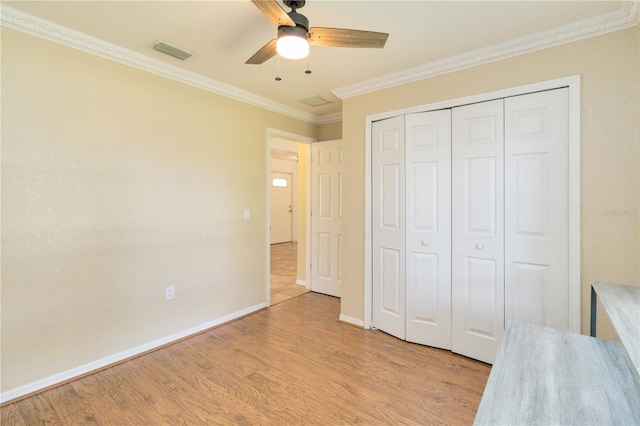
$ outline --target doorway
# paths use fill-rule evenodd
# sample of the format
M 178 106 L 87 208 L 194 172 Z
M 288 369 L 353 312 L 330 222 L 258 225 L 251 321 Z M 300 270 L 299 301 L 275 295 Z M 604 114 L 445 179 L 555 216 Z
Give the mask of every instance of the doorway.
M 292 189 L 293 177 L 293 173 L 283 173 L 271 171 L 271 204 L 270 241 L 271 245 L 283 243 L 293 242 L 293 193 Z M 274 159 L 272 149 L 272 165 Z
M 310 290 L 303 285 L 297 284 L 297 249 L 298 243 L 293 241 L 271 244 L 270 257 L 270 304 L 274 305 L 309 292 Z
M 269 129 L 267 136 L 267 168 L 268 172 L 267 191 L 269 211 L 267 241 L 267 262 L 269 269 L 266 294 L 269 305 L 277 304 L 310 291 L 308 243 L 310 207 L 307 201 L 307 196 L 310 192 L 309 160 L 312 139 L 290 133 Z

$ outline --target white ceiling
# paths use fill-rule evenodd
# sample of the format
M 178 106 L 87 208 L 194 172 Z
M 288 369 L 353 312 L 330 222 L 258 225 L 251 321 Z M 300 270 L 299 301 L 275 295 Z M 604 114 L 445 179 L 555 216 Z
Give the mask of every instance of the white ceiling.
M 342 107 L 341 101 L 332 91 L 385 76 L 556 28 L 602 15 L 632 9 L 628 1 L 354 1 L 307 0 L 307 4 L 297 11 L 309 18 L 310 26 L 350 28 L 390 33 L 385 49 L 364 49 L 312 47 L 309 61 L 312 74 L 306 75 L 307 60 L 292 61 L 283 59 L 274 58 L 261 65 L 246 65 L 244 61 L 276 35 L 276 27 L 248 0 L 203 1 L 2 1 L 4 5 L 198 74 L 209 79 L 243 90 L 313 116 L 322 121 L 322 117 L 338 117 Z M 153 50 L 149 47 L 159 39 L 196 54 L 183 62 Z M 330 100 L 330 104 L 312 108 L 298 101 L 317 96 Z M 282 76 L 282 81 L 275 81 L 276 75 Z

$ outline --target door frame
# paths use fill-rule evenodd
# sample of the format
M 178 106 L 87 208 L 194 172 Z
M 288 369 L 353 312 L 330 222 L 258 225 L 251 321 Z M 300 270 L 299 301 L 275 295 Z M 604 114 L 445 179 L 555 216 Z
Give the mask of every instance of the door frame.
M 266 128 L 266 163 L 265 180 L 266 184 L 265 189 L 266 198 L 265 203 L 265 214 L 266 218 L 265 229 L 265 249 L 266 253 L 265 266 L 266 273 L 265 280 L 265 295 L 266 305 L 270 307 L 270 231 L 271 215 L 270 211 L 271 201 L 271 181 L 270 177 L 271 171 L 271 142 L 273 138 L 284 139 L 293 142 L 300 143 L 304 143 L 307 151 L 307 157 L 310 161 L 311 144 L 317 141 L 317 139 L 285 131 L 272 128 Z M 310 289 L 310 265 L 311 235 L 310 217 L 311 207 L 310 201 L 311 183 L 311 165 L 309 160 L 307 167 L 306 177 L 298 176 L 298 185 L 306 184 L 307 193 L 305 211 L 305 215 L 308 225 L 305 230 L 306 238 L 305 251 L 306 249 L 305 268 L 305 288 Z M 299 209 L 304 208 L 298 205 Z
M 365 119 L 365 192 L 364 245 L 364 313 L 363 324 L 365 329 L 371 329 L 373 308 L 372 297 L 372 211 L 371 186 L 372 174 L 371 153 L 372 137 L 371 127 L 373 122 L 401 115 L 445 109 L 476 103 L 565 87 L 569 88 L 569 115 L 568 119 L 569 137 L 569 165 L 568 169 L 569 187 L 568 207 L 569 215 L 569 330 L 580 334 L 581 324 L 580 313 L 581 291 L 580 262 L 580 116 L 581 79 L 580 74 L 566 77 L 447 100 L 386 112 L 367 115 Z

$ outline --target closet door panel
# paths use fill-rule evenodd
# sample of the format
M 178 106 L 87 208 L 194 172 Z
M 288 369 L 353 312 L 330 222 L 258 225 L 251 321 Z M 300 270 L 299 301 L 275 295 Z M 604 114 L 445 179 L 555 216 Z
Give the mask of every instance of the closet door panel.
M 563 330 L 569 330 L 568 257 L 568 88 L 511 97 L 505 100 L 505 179 L 507 183 L 505 202 L 505 298 L 506 319 L 524 321 Z
M 495 236 L 496 232 L 496 221 L 497 223 L 496 211 L 498 207 L 496 204 L 497 192 L 497 179 L 496 172 L 498 168 L 495 157 L 477 157 L 464 160 L 464 170 L 465 180 L 464 184 L 465 192 L 464 196 L 465 214 L 465 233 L 468 235 L 483 235 L 491 237 Z
M 485 313 L 490 312 L 496 311 L 496 297 L 487 297 L 487 295 L 496 295 L 499 283 L 497 267 L 497 261 L 491 259 L 469 256 L 465 258 L 464 272 L 465 276 L 463 282 L 465 287 L 466 301 L 466 311 L 463 317 L 464 321 L 464 329 L 466 333 L 491 339 L 496 335 L 496 322 L 492 316 Z
M 425 283 L 422 285 L 415 285 L 407 289 L 407 302 L 408 320 L 411 324 L 412 322 L 425 323 L 431 325 L 437 325 L 438 309 L 438 296 L 439 290 L 437 285 L 438 279 L 438 255 L 415 252 L 410 252 L 407 264 L 407 276 L 411 276 L 417 283 Z M 408 329 L 407 340 L 415 342 L 419 335 L 414 337 Z
M 403 307 L 401 303 L 400 295 L 402 283 L 400 279 L 402 274 L 402 266 L 400 260 L 402 256 L 402 251 L 386 248 L 381 248 L 380 253 L 380 259 L 379 263 L 381 280 L 380 293 L 381 302 L 380 307 L 381 312 L 393 316 L 394 318 L 399 317 Z
M 451 348 L 451 176 L 451 110 L 445 110 L 406 115 L 406 125 L 406 319 L 406 340 L 445 349 Z
M 372 128 L 372 225 L 373 255 L 372 278 L 373 285 L 372 298 L 373 309 L 372 326 L 404 340 L 405 338 L 406 297 L 405 268 L 405 166 L 404 117 L 401 116 L 373 123 Z
M 452 326 L 452 351 L 490 363 L 492 363 L 504 330 L 504 174 L 503 99 L 453 108 L 452 125 Z

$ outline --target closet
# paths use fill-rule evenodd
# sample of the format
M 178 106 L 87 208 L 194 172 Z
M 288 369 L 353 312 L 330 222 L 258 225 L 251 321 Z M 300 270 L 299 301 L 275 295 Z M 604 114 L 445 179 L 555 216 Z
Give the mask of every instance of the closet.
M 371 128 L 371 233 L 372 326 L 402 339 L 453 351 L 492 364 L 507 321 L 518 320 L 569 331 L 569 89 L 565 87 L 433 111 L 408 114 L 373 122 Z

